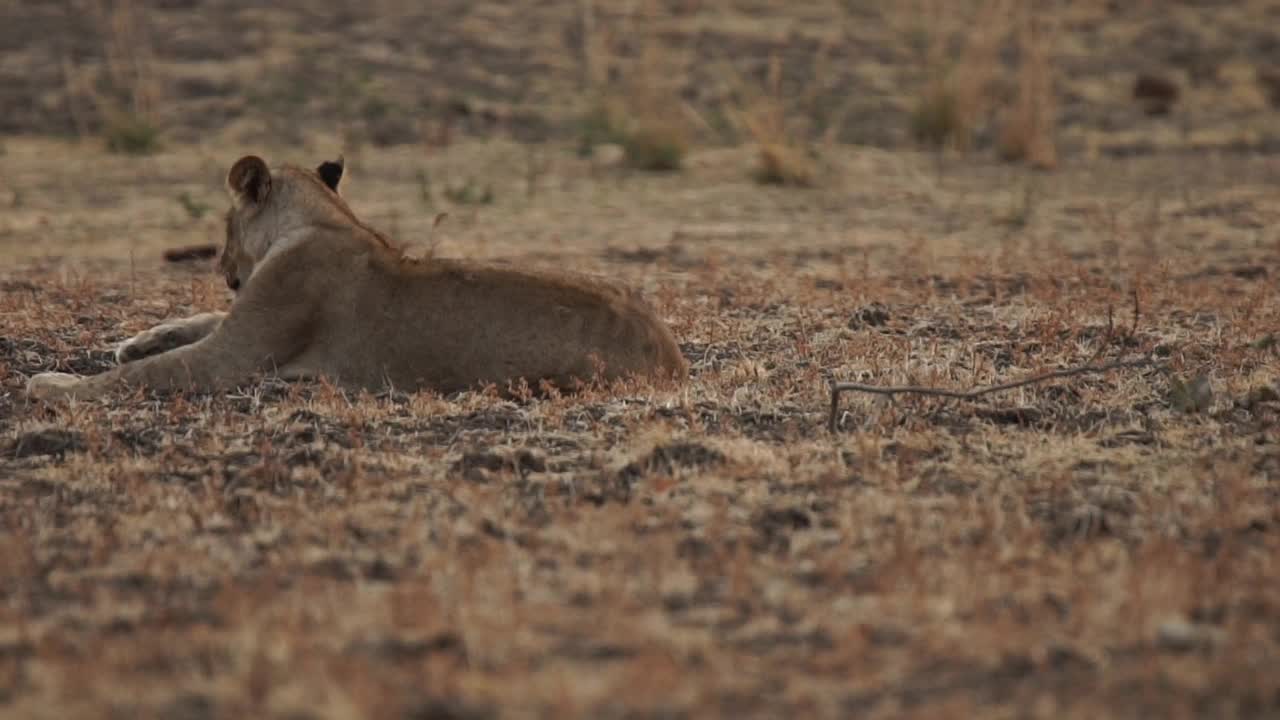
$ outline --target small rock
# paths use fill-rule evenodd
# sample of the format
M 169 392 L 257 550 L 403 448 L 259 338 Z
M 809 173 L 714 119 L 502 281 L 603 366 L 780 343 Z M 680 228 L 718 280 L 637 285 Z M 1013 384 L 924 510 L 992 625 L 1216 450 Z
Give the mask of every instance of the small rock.
M 1168 396 L 1170 404 L 1176 409 L 1186 413 L 1198 413 L 1208 411 L 1213 404 L 1214 398 L 1210 381 L 1207 375 L 1201 374 L 1187 380 L 1176 377 L 1171 378 Z
M 471 482 L 486 483 L 496 474 L 505 471 L 510 471 L 522 477 L 534 472 L 545 472 L 547 468 L 545 459 L 540 455 L 526 448 L 520 448 L 510 452 L 504 452 L 487 449 L 467 451 L 452 467 L 453 471 L 461 474 Z
M 625 157 L 625 150 L 621 145 L 609 143 L 604 143 L 593 146 L 591 153 L 591 164 L 598 169 L 615 168 L 619 167 L 623 164 Z
M 1252 408 L 1260 406 L 1266 403 L 1274 403 L 1280 401 L 1280 393 L 1272 386 L 1264 385 L 1250 390 L 1244 404 L 1248 408 Z
M 1045 649 L 1045 663 L 1054 670 L 1086 670 L 1091 671 L 1096 669 L 1097 663 L 1085 653 L 1069 645 L 1058 643 L 1052 643 Z
M 856 310 L 848 322 L 849 329 L 858 329 L 864 327 L 879 327 L 887 324 L 890 318 L 887 308 L 879 303 L 875 303 Z
M 677 441 L 655 447 L 649 455 L 629 463 L 618 472 L 619 477 L 630 483 L 647 474 L 654 473 L 670 475 L 675 473 L 677 468 L 701 469 L 722 464 L 726 461 L 724 454 L 713 448 L 694 442 Z
M 1154 116 L 1168 114 L 1180 95 L 1179 86 L 1171 80 L 1162 76 L 1146 73 L 1137 75 L 1133 89 L 1133 97 L 1141 103 L 1146 114 Z
M 1158 646 L 1163 649 L 1175 652 L 1189 652 L 1194 650 L 1209 649 L 1217 643 L 1219 633 L 1215 629 L 1178 617 L 1166 620 L 1157 627 L 1156 634 L 1156 641 Z

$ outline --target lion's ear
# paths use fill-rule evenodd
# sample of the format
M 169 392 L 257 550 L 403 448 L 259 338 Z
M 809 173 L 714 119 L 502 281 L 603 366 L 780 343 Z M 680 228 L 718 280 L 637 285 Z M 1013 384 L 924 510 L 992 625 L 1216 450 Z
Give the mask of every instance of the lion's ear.
M 343 176 L 345 165 L 344 157 L 340 154 L 336 161 L 326 161 L 321 163 L 317 168 L 317 172 L 324 184 L 336 193 L 339 192 L 339 186 Z
M 237 206 L 248 204 L 260 205 L 267 199 L 271 188 L 271 175 L 266 163 L 258 156 L 249 155 L 241 158 L 232 167 L 227 176 L 227 186 Z

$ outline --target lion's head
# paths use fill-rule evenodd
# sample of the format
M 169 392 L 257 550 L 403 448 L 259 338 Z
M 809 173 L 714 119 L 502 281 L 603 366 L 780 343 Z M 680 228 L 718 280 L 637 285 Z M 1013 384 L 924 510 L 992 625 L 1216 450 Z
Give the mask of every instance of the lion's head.
M 226 182 L 233 204 L 226 217 L 226 239 L 219 261 L 219 269 L 234 292 L 248 281 L 258 263 L 281 244 L 299 240 L 314 224 L 345 220 L 354 221 L 354 215 L 338 193 L 345 166 L 343 158 L 321 163 L 314 171 L 286 165 L 272 172 L 262 158 L 250 154 L 238 160 L 229 171 Z

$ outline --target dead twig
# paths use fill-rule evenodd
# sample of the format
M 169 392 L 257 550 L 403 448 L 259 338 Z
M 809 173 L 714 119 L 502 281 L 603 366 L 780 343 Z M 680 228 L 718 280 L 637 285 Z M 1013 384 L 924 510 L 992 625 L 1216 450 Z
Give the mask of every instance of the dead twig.
M 956 399 L 971 400 L 985 395 L 1058 379 L 1107 372 L 1115 369 L 1145 367 L 1157 364 L 1156 359 L 1149 357 L 1122 360 L 1101 364 L 1089 364 L 1047 372 L 1019 380 L 967 390 L 953 390 L 916 386 L 881 386 L 850 382 L 830 382 L 831 402 L 829 421 L 829 430 L 834 434 L 837 429 L 840 393 L 848 391 L 890 396 L 901 394 L 913 394 Z
M 205 259 L 210 259 L 216 256 L 218 250 L 217 245 L 207 244 L 205 245 L 196 245 L 184 247 L 168 249 L 163 254 L 164 259 L 169 262 L 181 262 Z

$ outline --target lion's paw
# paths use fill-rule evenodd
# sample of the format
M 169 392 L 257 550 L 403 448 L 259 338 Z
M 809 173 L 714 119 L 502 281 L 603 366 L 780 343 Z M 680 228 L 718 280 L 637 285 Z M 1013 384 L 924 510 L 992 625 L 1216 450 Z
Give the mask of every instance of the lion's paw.
M 73 374 L 52 372 L 37 374 L 29 379 L 26 388 L 26 393 L 29 398 L 44 400 L 57 400 L 71 395 L 82 378 Z
M 140 333 L 120 344 L 115 351 L 115 357 L 118 364 L 124 364 L 169 351 L 187 343 L 179 325 L 175 323 L 165 323 Z
M 167 352 L 199 341 L 217 330 L 226 314 L 218 312 L 206 312 L 184 319 L 170 320 L 138 334 L 120 344 L 116 349 L 115 356 L 118 364 L 124 364 Z

